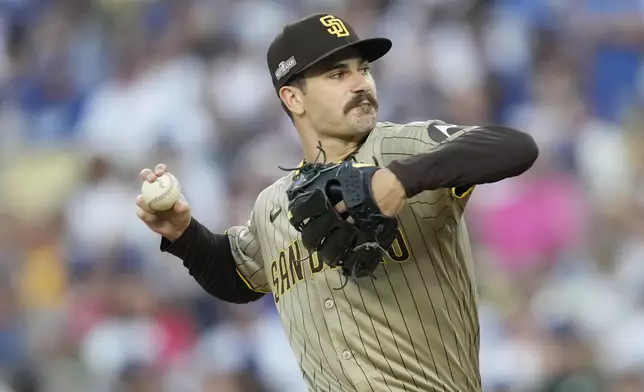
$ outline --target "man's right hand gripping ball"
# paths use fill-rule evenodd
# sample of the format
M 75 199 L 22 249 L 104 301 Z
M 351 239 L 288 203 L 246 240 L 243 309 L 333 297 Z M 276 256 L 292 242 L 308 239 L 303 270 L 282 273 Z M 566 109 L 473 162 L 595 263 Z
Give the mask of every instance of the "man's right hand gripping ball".
M 401 210 L 404 203 L 404 191 L 389 192 L 385 183 L 389 171 L 375 166 L 362 165 L 346 161 L 339 164 L 324 164 L 320 163 L 306 164 L 300 168 L 287 192 L 289 203 L 289 221 L 301 233 L 303 245 L 310 253 L 317 252 L 319 258 L 331 267 L 341 267 L 344 275 L 356 278 L 372 276 L 394 240 L 398 222 L 396 216 Z M 375 182 L 376 177 L 381 179 Z
M 136 198 L 137 210 L 137 216 L 153 231 L 171 241 L 177 240 L 189 226 L 191 219 L 191 210 L 189 205 L 182 195 L 180 200 L 170 209 L 166 211 L 154 211 L 146 203 L 141 195 Z M 151 169 L 143 169 L 140 174 L 142 180 L 152 183 L 156 181 L 157 177 L 161 176 L 168 170 L 165 164 L 158 164 L 153 172 Z

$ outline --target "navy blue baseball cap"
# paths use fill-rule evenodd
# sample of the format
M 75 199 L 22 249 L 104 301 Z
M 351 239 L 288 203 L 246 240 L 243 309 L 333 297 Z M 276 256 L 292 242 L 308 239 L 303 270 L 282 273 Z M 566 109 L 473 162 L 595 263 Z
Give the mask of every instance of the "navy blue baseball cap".
M 348 22 L 332 14 L 316 13 L 290 23 L 274 38 L 267 52 L 267 62 L 274 86 L 277 91 L 295 76 L 308 69 L 331 55 L 348 48 L 356 48 L 366 60 L 372 62 L 384 56 L 392 47 L 392 42 L 386 38 L 376 38 L 360 39 L 358 35 Z

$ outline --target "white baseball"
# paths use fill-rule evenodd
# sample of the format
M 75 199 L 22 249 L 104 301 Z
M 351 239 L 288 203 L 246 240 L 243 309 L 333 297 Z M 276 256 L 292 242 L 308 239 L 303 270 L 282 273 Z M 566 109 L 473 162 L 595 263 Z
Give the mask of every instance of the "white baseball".
M 179 201 L 181 197 L 181 187 L 176 177 L 167 172 L 157 178 L 154 182 L 144 181 L 141 190 L 141 194 L 144 200 L 152 210 L 159 211 L 163 211 L 171 209 L 177 201 Z

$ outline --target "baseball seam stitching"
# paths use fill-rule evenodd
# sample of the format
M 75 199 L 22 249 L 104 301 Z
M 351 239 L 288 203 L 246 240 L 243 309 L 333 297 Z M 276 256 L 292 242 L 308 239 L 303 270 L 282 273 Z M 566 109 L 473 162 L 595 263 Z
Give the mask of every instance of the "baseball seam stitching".
M 174 177 L 170 175 L 168 175 L 168 176 L 170 180 L 170 185 L 167 191 L 166 191 L 149 202 L 148 205 L 152 206 L 152 204 L 164 199 L 165 198 L 171 193 L 173 188 L 175 184 Z

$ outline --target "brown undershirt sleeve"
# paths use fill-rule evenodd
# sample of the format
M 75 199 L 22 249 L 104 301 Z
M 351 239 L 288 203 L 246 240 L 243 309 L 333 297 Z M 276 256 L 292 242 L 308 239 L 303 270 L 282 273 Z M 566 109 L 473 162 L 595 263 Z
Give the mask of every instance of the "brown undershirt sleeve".
M 418 154 L 402 160 L 391 162 L 387 167 L 400 179 L 408 198 L 412 197 L 424 191 L 445 188 L 468 188 L 476 185 L 496 182 L 506 178 L 518 176 L 529 169 L 537 159 L 539 152 L 537 145 L 530 135 L 508 127 L 500 126 L 480 126 L 452 140 L 445 141 L 429 152 Z

